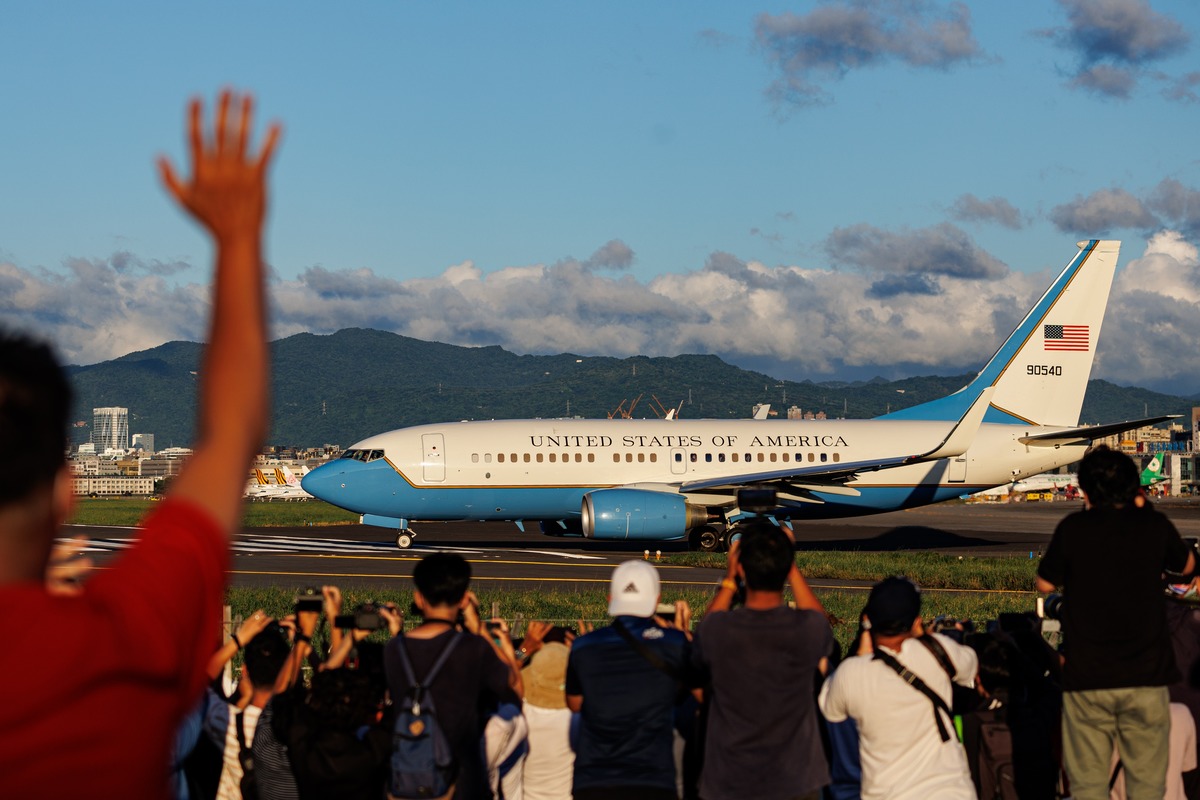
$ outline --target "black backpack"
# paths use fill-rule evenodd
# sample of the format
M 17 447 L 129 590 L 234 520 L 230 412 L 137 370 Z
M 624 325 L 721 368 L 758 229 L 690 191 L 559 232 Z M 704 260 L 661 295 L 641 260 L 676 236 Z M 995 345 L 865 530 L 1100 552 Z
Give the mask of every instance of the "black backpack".
M 461 632 L 455 631 L 425 678 L 418 682 L 407 654 L 403 635 L 396 650 L 410 687 L 404 698 L 394 702 L 395 710 L 388 790 L 389 797 L 405 800 L 442 797 L 452 789 L 458 773 L 458 764 L 437 720 L 430 687 L 462 636 Z M 389 680 L 394 685 L 398 682 L 389 674 Z M 394 665 L 388 664 L 389 673 L 393 671 Z

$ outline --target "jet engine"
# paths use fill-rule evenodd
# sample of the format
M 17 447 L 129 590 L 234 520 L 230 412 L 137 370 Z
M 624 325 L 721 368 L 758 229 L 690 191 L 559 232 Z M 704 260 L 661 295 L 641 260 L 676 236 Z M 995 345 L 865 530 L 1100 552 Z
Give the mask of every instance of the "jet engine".
M 684 538 L 689 529 L 706 524 L 709 520 L 709 514 L 705 508 L 688 503 L 683 495 L 639 489 L 617 489 L 596 490 L 585 495 L 582 504 L 582 530 L 585 537 L 597 539 L 635 539 L 656 540 Z

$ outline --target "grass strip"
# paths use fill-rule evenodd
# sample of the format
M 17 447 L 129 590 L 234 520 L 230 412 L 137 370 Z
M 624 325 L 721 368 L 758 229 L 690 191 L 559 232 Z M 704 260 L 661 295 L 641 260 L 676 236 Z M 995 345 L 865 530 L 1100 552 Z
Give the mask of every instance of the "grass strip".
M 250 501 L 245 503 L 244 526 L 250 528 L 321 526 L 357 523 L 359 516 L 319 500 L 300 501 Z M 68 521 L 73 524 L 121 527 L 137 526 L 143 517 L 157 506 L 158 501 L 147 498 L 78 498 L 74 516 Z

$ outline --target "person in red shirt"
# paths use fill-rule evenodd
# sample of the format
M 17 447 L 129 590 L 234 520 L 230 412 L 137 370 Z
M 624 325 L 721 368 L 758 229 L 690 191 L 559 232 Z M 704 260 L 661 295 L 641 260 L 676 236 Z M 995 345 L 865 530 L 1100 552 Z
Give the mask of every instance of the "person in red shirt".
M 64 458 L 71 393 L 65 375 L 48 347 L 18 334 L 0 333 L 0 487 L 0 627 L 6 634 L 0 653 L 0 796 L 7 798 L 58 797 L 76 793 L 94 798 L 166 798 L 169 755 L 178 722 L 198 697 L 206 680 L 205 665 L 216 643 L 230 539 L 240 524 L 244 475 L 266 432 L 268 362 L 261 235 L 267 207 L 266 173 L 280 135 L 279 125 L 270 126 L 257 153 L 250 146 L 254 107 L 250 97 L 225 90 L 219 97 L 211 129 L 205 130 L 201 101 L 190 104 L 191 177 L 181 178 L 165 158 L 158 163 L 166 190 L 213 236 L 216 260 L 209 342 L 199 376 L 200 403 L 194 455 L 172 485 L 169 496 L 145 522 L 138 543 L 113 564 L 72 592 L 56 591 L 47 581 L 51 546 L 72 509 L 71 479 Z

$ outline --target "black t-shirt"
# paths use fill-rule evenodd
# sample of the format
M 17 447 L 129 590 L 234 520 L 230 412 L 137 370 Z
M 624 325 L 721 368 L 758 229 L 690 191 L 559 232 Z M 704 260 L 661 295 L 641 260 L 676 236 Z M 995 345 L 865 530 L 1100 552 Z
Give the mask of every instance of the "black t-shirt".
M 707 614 L 700 623 L 693 645 L 693 663 L 711 679 L 712 698 L 700 792 L 708 800 L 722 800 L 752 796 L 766 800 L 789 798 L 809 794 L 829 783 L 829 774 L 820 738 L 814 688 L 820 660 L 832 653 L 833 637 L 829 623 L 820 613 L 781 607 L 768 610 L 738 609 Z
M 1064 688 L 1071 691 L 1165 685 L 1179 678 L 1165 620 L 1163 570 L 1180 571 L 1187 561 L 1188 549 L 1170 520 L 1149 506 L 1112 509 L 1097 508 L 1072 513 L 1060 522 L 1038 569 L 1038 576 L 1063 588 Z
M 438 722 L 456 756 L 460 770 L 454 796 L 458 800 L 492 797 L 481 745 L 484 721 L 502 702 L 520 705 L 520 699 L 509 685 L 509 669 L 498 657 L 489 642 L 477 635 L 463 633 L 459 642 L 430 687 Z M 405 646 L 417 680 L 423 679 L 448 643 L 450 631 L 429 639 L 398 636 L 387 642 L 384 653 L 389 675 L 398 676 L 397 682 L 389 681 L 389 690 L 394 702 L 404 697 L 410 687 L 395 651 L 396 647 Z

